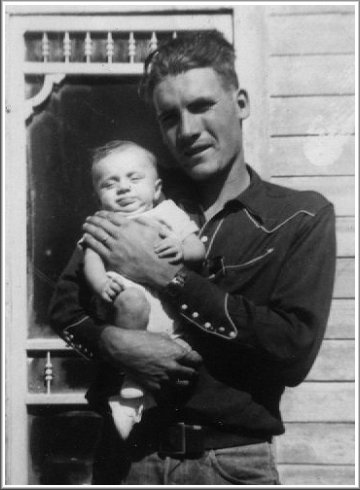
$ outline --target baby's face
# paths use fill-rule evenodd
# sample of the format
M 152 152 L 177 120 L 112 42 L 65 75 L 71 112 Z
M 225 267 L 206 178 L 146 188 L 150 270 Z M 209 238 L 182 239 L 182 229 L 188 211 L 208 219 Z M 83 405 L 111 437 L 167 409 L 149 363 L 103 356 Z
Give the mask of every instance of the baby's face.
M 145 151 L 135 147 L 131 148 L 120 149 L 101 160 L 93 166 L 93 180 L 96 192 L 101 202 L 103 209 L 120 212 L 126 215 L 130 215 L 139 214 L 152 208 L 159 198 L 161 190 L 161 182 L 153 165 Z

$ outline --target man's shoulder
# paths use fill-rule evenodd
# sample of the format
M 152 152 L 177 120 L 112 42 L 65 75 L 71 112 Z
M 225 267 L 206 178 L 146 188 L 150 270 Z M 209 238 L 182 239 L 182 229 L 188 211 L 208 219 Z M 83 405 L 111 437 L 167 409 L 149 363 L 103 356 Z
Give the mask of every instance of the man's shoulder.
M 277 184 L 267 181 L 263 181 L 266 197 L 273 210 L 274 207 L 287 212 L 297 212 L 302 210 L 314 215 L 316 214 L 325 207 L 333 205 L 324 195 L 319 192 L 314 190 L 301 190 Z

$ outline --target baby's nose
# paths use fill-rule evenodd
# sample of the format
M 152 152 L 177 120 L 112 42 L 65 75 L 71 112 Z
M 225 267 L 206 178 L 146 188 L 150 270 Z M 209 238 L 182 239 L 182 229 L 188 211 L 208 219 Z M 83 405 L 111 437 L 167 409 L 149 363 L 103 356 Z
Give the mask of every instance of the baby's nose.
M 120 181 L 117 187 L 117 192 L 120 193 L 128 191 L 130 188 L 130 182 L 128 181 Z

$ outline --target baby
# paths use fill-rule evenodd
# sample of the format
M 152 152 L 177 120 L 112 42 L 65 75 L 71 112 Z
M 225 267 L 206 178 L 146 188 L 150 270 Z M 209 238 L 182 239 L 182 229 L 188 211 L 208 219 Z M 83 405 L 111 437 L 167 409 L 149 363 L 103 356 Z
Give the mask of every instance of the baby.
M 205 255 L 204 245 L 197 236 L 198 228 L 185 212 L 179 208 L 170 200 L 161 200 L 162 183 L 158 176 L 156 159 L 152 153 L 132 142 L 115 140 L 96 150 L 93 157 L 92 172 L 93 184 L 102 209 L 115 212 L 129 219 L 145 216 L 159 224 L 159 240 L 154 249 L 159 258 L 165 258 L 174 263 L 182 262 L 190 266 L 201 262 Z M 180 338 L 181 332 L 176 320 L 169 309 L 162 304 L 155 291 L 134 282 L 107 268 L 100 256 L 87 247 L 84 253 L 84 274 L 95 293 L 113 307 L 113 323 L 117 326 L 125 328 L 147 329 L 152 332 L 167 334 L 190 350 L 190 346 Z M 140 421 L 144 406 L 150 406 L 153 402 L 150 395 L 144 393 L 143 389 L 126 375 L 119 395 L 110 398 L 109 402 L 115 425 L 123 439 L 127 438 L 134 424 Z

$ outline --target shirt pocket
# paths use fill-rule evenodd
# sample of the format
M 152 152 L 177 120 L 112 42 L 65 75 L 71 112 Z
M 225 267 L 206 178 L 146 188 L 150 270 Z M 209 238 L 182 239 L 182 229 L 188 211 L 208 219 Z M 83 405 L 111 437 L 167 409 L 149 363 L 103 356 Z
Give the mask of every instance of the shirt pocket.
M 259 276 L 263 274 L 264 270 L 270 266 L 273 262 L 275 249 L 270 247 L 241 262 L 227 265 L 223 257 L 217 258 L 217 265 L 212 274 L 208 274 L 208 278 L 213 282 L 226 290 L 230 292 L 235 291 L 249 284 L 253 284 Z

